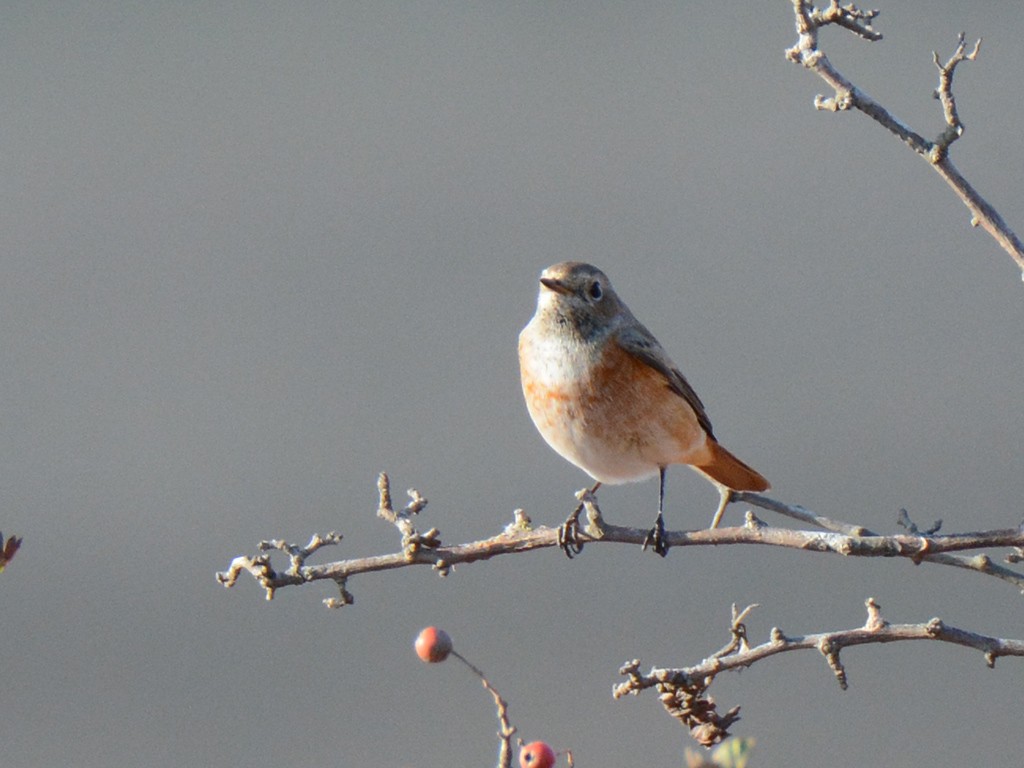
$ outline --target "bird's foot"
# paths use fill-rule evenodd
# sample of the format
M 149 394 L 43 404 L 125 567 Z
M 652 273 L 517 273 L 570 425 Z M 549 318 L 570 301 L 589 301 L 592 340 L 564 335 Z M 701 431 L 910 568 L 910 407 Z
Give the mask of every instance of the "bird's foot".
M 643 543 L 643 550 L 647 550 L 649 545 L 655 553 L 662 557 L 666 557 L 668 550 L 667 539 L 662 515 L 659 511 L 654 527 L 647 534 Z
M 601 486 L 601 482 L 597 481 L 591 488 L 579 491 L 575 496 L 580 500 L 573 512 L 559 528 L 557 534 L 557 543 L 570 560 L 582 551 L 584 543 L 580 538 L 580 529 L 579 518 L 583 511 L 587 509 L 589 525 L 588 534 L 599 538 L 603 533 L 603 522 L 596 504 L 596 499 L 594 495 Z
M 558 529 L 557 540 L 558 545 L 570 560 L 582 551 L 584 544 L 579 538 L 580 527 L 579 522 L 579 517 L 585 507 L 582 501 Z

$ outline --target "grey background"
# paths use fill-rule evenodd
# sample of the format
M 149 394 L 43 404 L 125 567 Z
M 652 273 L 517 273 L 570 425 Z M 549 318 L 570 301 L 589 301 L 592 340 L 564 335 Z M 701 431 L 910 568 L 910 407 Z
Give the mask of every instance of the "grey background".
M 375 517 L 377 472 L 390 471 L 397 491 L 415 485 L 431 500 L 424 519 L 452 543 L 493 535 L 521 505 L 539 524 L 559 523 L 587 478 L 546 448 L 530 422 L 519 394 L 515 336 L 532 313 L 539 270 L 567 257 L 597 262 L 702 394 L 722 442 L 769 477 L 779 498 L 891 532 L 900 506 L 924 524 L 941 517 L 950 531 L 1015 526 L 1021 519 L 1023 304 L 1019 273 L 925 164 L 861 115 L 816 114 L 810 101 L 824 86 L 782 56 L 794 39 L 789 2 L 4 3 L 1 31 L 0 261 L 0 529 L 26 537 L 23 550 L 0 580 L 3 694 L 0 736 L 4 766 L 494 765 L 493 706 L 466 669 L 420 664 L 410 646 L 419 627 L 436 622 L 499 687 L 523 736 L 574 750 L 578 766 L 679 765 L 689 738 L 650 696 L 612 701 L 620 663 L 692 664 L 725 642 L 730 603 L 758 602 L 751 637 L 858 626 L 873 595 L 891 621 L 944 620 L 994 635 L 1024 636 L 1020 595 L 996 580 L 934 567 L 750 548 L 676 550 L 664 561 L 626 546 L 591 546 L 573 563 L 552 551 L 461 567 L 446 581 L 418 568 L 353 580 L 356 604 L 334 613 L 320 606 L 326 585 L 284 590 L 269 604 L 251 579 L 226 592 L 213 575 L 266 536 L 300 541 L 335 528 L 347 537 L 332 558 L 393 552 L 398 534 Z M 757 738 L 756 765 L 1019 766 L 1021 662 L 1005 658 L 990 672 L 978 653 L 942 645 L 908 644 L 847 651 L 851 690 L 841 693 L 820 656 L 791 654 L 718 681 L 720 706 L 744 706 L 736 734 Z M 831 30 L 824 39 L 836 65 L 927 136 L 941 130 L 931 50 L 951 53 L 958 31 L 986 38 L 981 60 L 958 70 L 957 93 L 967 129 L 954 161 L 1019 232 L 1022 228 L 1024 15 L 1006 2 L 885 2 L 877 45 Z M 686 469 L 669 473 L 669 527 L 705 526 L 715 505 L 714 489 Z M 655 508 L 656 483 L 610 488 L 600 496 L 609 520 L 647 525 Z

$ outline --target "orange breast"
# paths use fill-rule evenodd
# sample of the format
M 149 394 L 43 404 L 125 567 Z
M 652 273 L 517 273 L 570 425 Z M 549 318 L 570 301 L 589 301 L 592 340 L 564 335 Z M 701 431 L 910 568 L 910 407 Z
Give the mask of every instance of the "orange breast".
M 671 388 L 663 374 L 613 343 L 608 345 L 593 375 L 594 402 L 592 407 L 594 415 L 593 430 L 609 440 L 617 439 L 639 451 L 659 466 L 671 463 L 693 463 L 693 452 L 704 445 L 705 435 L 691 406 Z
M 705 453 L 706 436 L 689 404 L 670 389 L 663 375 L 610 341 L 602 351 L 581 350 L 555 358 L 543 358 L 541 345 L 532 346 L 527 339 L 520 350 L 523 391 L 532 419 L 547 442 L 562 456 L 603 482 L 616 483 L 642 479 L 657 473 L 659 467 L 674 463 L 693 463 Z

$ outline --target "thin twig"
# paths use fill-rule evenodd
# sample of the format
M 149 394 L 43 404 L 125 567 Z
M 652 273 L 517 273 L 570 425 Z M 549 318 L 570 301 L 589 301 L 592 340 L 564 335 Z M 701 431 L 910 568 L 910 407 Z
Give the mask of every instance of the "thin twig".
M 852 4 L 841 7 L 833 0 L 827 9 L 820 10 L 807 0 L 792 0 L 798 37 L 797 43 L 786 51 L 787 58 L 814 72 L 835 91 L 832 97 L 817 96 L 814 103 L 818 110 L 839 111 L 857 109 L 870 117 L 895 135 L 934 167 L 970 211 L 972 226 L 982 226 L 1024 271 L 1024 245 L 996 211 L 973 187 L 949 160 L 949 145 L 963 134 L 963 128 L 951 90 L 953 73 L 960 62 L 976 60 L 981 41 L 977 42 L 969 54 L 966 50 L 963 33 L 959 37 L 956 52 L 944 64 L 933 54 L 939 73 L 939 86 L 935 94 L 942 104 L 946 127 L 935 141 L 929 141 L 913 130 L 839 72 L 819 47 L 819 29 L 827 25 L 840 26 L 867 40 L 880 40 L 882 36 L 870 26 L 879 11 L 861 11 Z
M 966 52 L 965 37 L 964 33 L 959 33 L 957 49 L 946 63 L 941 62 L 937 52 L 933 52 L 933 61 L 939 72 L 939 85 L 934 95 L 941 102 L 946 123 L 946 128 L 935 141 L 936 150 L 944 155 L 948 152 L 948 147 L 963 134 L 964 128 L 957 109 L 955 99 L 952 92 L 952 80 L 957 65 L 964 61 L 976 61 L 982 42 L 979 38 L 970 54 Z
M 911 556 L 915 563 L 926 562 L 951 566 L 986 574 L 1002 580 L 1015 586 L 1024 593 L 1024 574 L 997 564 L 984 554 L 969 556 L 949 554 L 951 550 L 941 551 L 930 546 L 935 539 L 929 530 L 922 533 L 929 543 L 928 549 L 920 551 L 916 556 Z M 858 538 L 869 537 L 879 537 L 879 534 L 867 528 L 834 520 L 812 512 L 799 505 L 792 505 L 758 494 L 747 492 L 736 492 L 734 501 L 743 501 L 762 508 L 771 510 L 804 523 L 819 526 L 826 530 Z M 900 510 L 899 521 L 908 520 L 906 510 Z M 1010 563 L 1017 562 L 1008 555 L 1005 562 Z M 960 549 L 975 549 L 983 547 L 963 547 Z
M 460 661 L 479 677 L 484 688 L 490 693 L 494 700 L 500 728 L 498 732 L 500 743 L 498 762 L 498 768 L 511 768 L 513 751 L 512 742 L 512 736 L 518 731 L 511 723 L 508 716 L 508 705 L 481 670 L 456 651 L 452 649 L 449 653 Z
M 858 645 L 915 640 L 934 640 L 976 649 L 983 653 L 987 666 L 992 667 L 999 656 L 1024 656 L 1024 640 L 991 637 L 950 626 L 937 617 L 920 624 L 891 624 L 882 618 L 879 606 L 872 597 L 865 601 L 869 616 L 863 626 L 852 629 L 787 637 L 779 628 L 772 628 L 769 640 L 755 647 L 736 645 L 735 651 L 727 654 L 715 653 L 696 665 L 683 668 L 653 668 L 646 674 L 639 673 L 639 660 L 629 661 L 619 672 L 628 679 L 613 689 L 615 699 L 654 687 L 658 690 L 662 704 L 688 727 L 696 739 L 704 744 L 710 733 L 716 743 L 727 735 L 728 727 L 739 718 L 739 706 L 730 710 L 726 718 L 717 714 L 714 703 L 706 691 L 721 672 L 748 667 L 759 661 L 785 652 L 814 649 L 822 654 L 842 689 L 848 688 L 847 673 L 838 655 L 845 648 Z M 750 608 L 738 614 L 734 605 L 730 632 L 734 639 L 741 634 L 746 638 L 746 630 L 742 623 Z M 680 702 L 685 703 L 685 712 L 678 711 Z

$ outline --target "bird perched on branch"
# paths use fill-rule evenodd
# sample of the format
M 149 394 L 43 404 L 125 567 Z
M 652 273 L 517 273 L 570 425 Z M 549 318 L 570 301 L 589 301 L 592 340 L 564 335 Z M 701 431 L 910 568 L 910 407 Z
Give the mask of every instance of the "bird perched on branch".
M 719 444 L 702 402 L 655 337 L 634 316 L 617 295 L 603 271 L 583 262 L 563 262 L 550 267 L 541 274 L 536 312 L 519 336 L 519 355 L 522 386 L 528 410 L 540 434 L 555 451 L 595 479 L 594 492 L 600 485 L 634 482 L 658 475 L 660 479 L 658 515 L 644 545 L 651 545 L 660 556 L 666 554 L 663 514 L 666 467 L 672 464 L 687 464 L 718 486 L 721 500 L 710 527 L 717 527 L 734 491 L 764 491 L 770 487 L 766 479 Z M 565 525 L 577 525 L 572 515 Z

